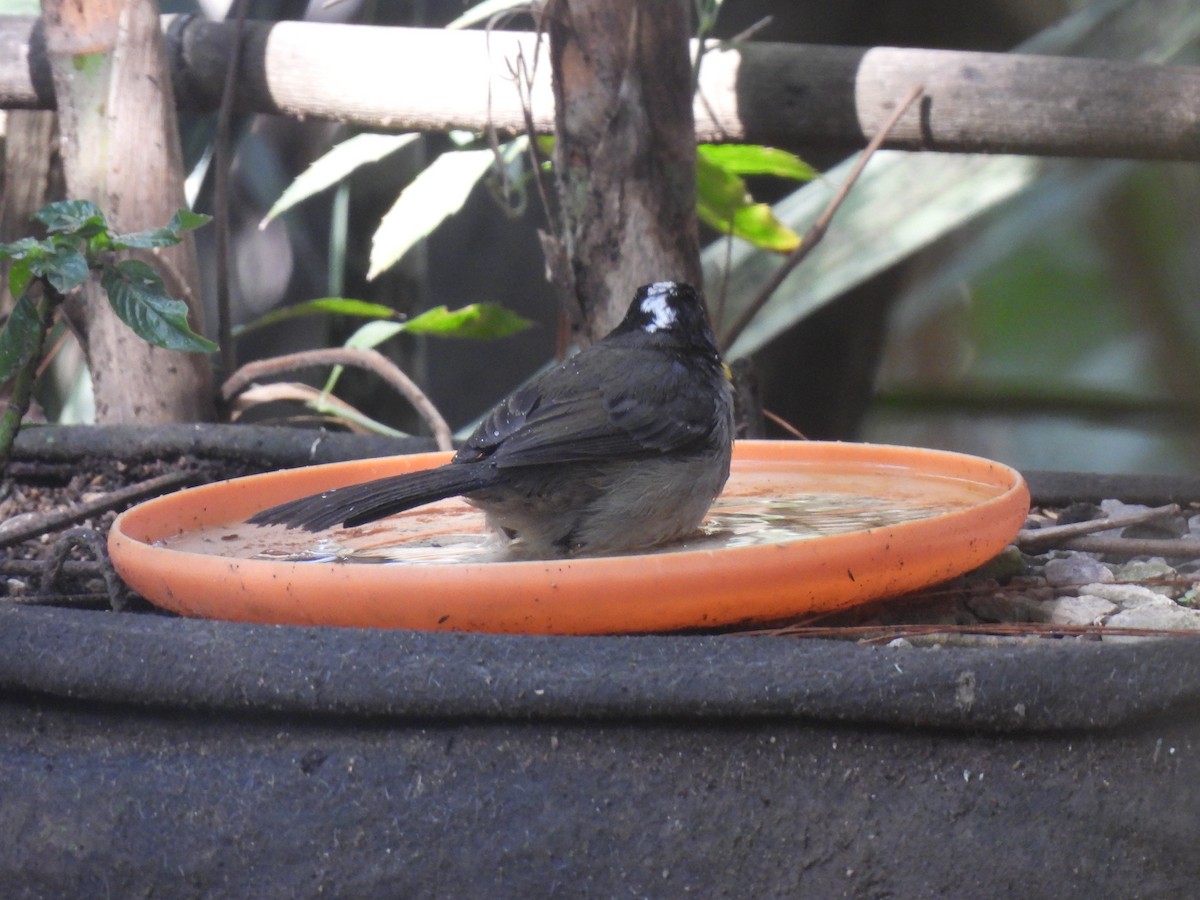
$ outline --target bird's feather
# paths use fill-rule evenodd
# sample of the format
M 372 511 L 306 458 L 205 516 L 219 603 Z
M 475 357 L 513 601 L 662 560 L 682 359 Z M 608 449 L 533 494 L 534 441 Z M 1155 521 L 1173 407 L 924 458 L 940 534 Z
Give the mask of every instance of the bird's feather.
M 690 384 L 691 370 L 657 348 L 609 346 L 604 357 L 584 353 L 534 381 L 495 408 L 463 446 L 456 458 L 459 462 L 488 459 L 499 468 L 641 457 L 679 450 L 706 437 L 715 422 L 718 399 Z M 632 369 L 643 374 L 639 395 L 630 394 L 624 373 Z
M 333 489 L 276 506 L 255 515 L 248 520 L 252 524 L 266 525 L 281 524 L 317 531 L 339 524 L 351 527 L 427 503 L 494 485 L 499 480 L 493 466 L 466 464 L 436 468 Z

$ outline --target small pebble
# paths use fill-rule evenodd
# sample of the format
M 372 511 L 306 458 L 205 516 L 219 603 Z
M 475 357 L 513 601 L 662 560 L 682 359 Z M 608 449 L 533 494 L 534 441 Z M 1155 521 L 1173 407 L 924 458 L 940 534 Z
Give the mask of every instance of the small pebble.
M 1057 518 L 1057 524 L 1063 525 L 1096 520 L 1104 517 L 1104 513 L 1101 507 L 1093 503 L 1085 502 L 1077 502 L 1069 505 L 1061 510 Z
M 1105 584 L 1098 583 L 1082 586 L 1078 595 L 1098 597 L 1116 604 L 1123 610 L 1144 607 L 1173 607 L 1177 606 L 1171 600 L 1143 586 L 1128 584 Z
M 1122 530 L 1122 537 L 1133 539 L 1150 539 L 1154 540 L 1165 539 L 1170 540 L 1183 538 L 1188 532 L 1188 522 L 1181 513 L 1173 516 L 1164 516 L 1152 521 L 1128 526 Z
M 1099 507 L 1104 514 L 1109 517 L 1142 513 L 1148 511 L 1152 507 L 1142 504 L 1127 504 L 1121 501 L 1113 499 L 1107 499 L 1100 502 Z
M 1178 586 L 1174 584 L 1145 584 L 1150 581 L 1176 579 L 1177 571 L 1159 556 L 1144 560 L 1135 560 L 1116 567 L 1113 571 L 1116 581 L 1136 582 L 1151 590 L 1168 597 L 1174 597 L 1178 590 Z
M 1095 596 L 1086 595 L 1075 597 L 1065 597 L 1053 600 L 1043 605 L 1048 621 L 1054 624 L 1069 625 L 1091 625 L 1100 623 L 1103 618 L 1118 611 L 1119 607 L 1114 602 Z
M 973 596 L 966 600 L 966 607 L 983 622 L 1037 622 L 1046 621 L 1046 612 L 1043 603 L 1022 593 L 997 592 L 991 595 Z
M 1044 514 L 1031 512 L 1027 515 L 1023 528 L 1033 530 L 1058 524 L 1053 518 Z
M 1105 624 L 1110 627 L 1200 630 L 1200 610 L 1182 608 L 1172 602 L 1158 606 L 1127 609 L 1108 617 Z M 1105 636 L 1104 640 L 1115 640 L 1123 636 Z
M 1024 555 L 1016 546 L 1010 545 L 972 573 L 971 577 L 987 578 L 994 579 L 1002 584 L 1006 583 L 1011 579 L 1024 573 L 1027 568 Z
M 1051 559 L 1046 562 L 1044 568 L 1044 575 L 1048 584 L 1058 587 L 1114 581 L 1112 569 L 1089 556 L 1081 554 L 1073 554 L 1067 557 Z

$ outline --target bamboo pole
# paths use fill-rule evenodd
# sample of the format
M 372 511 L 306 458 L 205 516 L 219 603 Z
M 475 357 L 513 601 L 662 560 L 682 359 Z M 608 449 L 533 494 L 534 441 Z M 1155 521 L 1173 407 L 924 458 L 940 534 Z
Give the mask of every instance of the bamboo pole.
M 896 99 L 913 83 L 924 84 L 927 98 L 895 128 L 886 148 L 1082 157 L 1179 160 L 1200 160 L 1200 68 L 1023 54 L 753 43 L 709 50 L 704 57 L 695 114 L 698 140 L 745 141 L 788 147 L 821 145 L 848 150 L 863 146 L 887 118 Z M 491 124 L 504 134 L 524 130 L 525 117 L 512 69 L 519 53 L 531 61 L 538 49 L 535 35 L 294 22 L 249 23 L 239 101 L 243 110 L 335 120 L 372 128 L 439 131 L 454 128 L 481 130 Z M 197 109 L 215 109 L 232 37 L 230 24 L 182 18 L 169 21 L 168 52 L 181 105 Z M 0 108 L 52 108 L 54 95 L 42 39 L 32 18 L 0 18 Z M 555 117 L 548 65 L 541 65 L 532 91 L 531 116 L 537 130 L 549 133 Z

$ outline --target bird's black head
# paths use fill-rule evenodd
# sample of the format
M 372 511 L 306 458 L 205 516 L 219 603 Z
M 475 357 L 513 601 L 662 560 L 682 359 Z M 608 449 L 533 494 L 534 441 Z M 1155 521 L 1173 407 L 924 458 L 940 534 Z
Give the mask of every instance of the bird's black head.
M 657 335 L 716 349 L 715 340 L 708 322 L 703 301 L 698 292 L 690 285 L 671 281 L 659 281 L 638 288 L 624 319 L 614 330 L 613 335 L 640 331 L 650 335 Z

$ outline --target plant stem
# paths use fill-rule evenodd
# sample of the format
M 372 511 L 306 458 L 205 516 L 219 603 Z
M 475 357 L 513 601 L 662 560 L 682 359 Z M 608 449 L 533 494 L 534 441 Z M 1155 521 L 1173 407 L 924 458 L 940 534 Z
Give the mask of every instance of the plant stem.
M 844 201 L 868 162 L 894 129 L 899 120 L 924 92 L 923 85 L 913 85 L 861 154 L 842 185 L 798 245 L 766 282 L 738 319 L 722 336 L 722 349 L 727 350 L 736 340 L 788 276 L 822 239 L 833 217 Z
M 236 346 L 233 335 L 232 286 L 233 273 L 230 258 L 230 188 L 229 183 L 233 153 L 231 131 L 236 89 L 238 82 L 241 55 L 243 48 L 247 0 L 236 0 L 236 28 L 217 115 L 214 143 L 214 225 L 216 246 L 218 337 L 222 366 L 222 377 L 227 378 L 236 370 Z
M 49 331 L 53 311 L 56 301 L 62 299 L 55 290 L 41 278 L 33 282 L 41 286 L 41 295 L 36 306 L 40 325 L 35 341 L 34 351 L 26 365 L 19 370 L 12 382 L 11 393 L 3 414 L 0 418 L 0 471 L 6 470 L 16 436 L 20 429 L 23 418 L 28 409 L 46 337 Z

